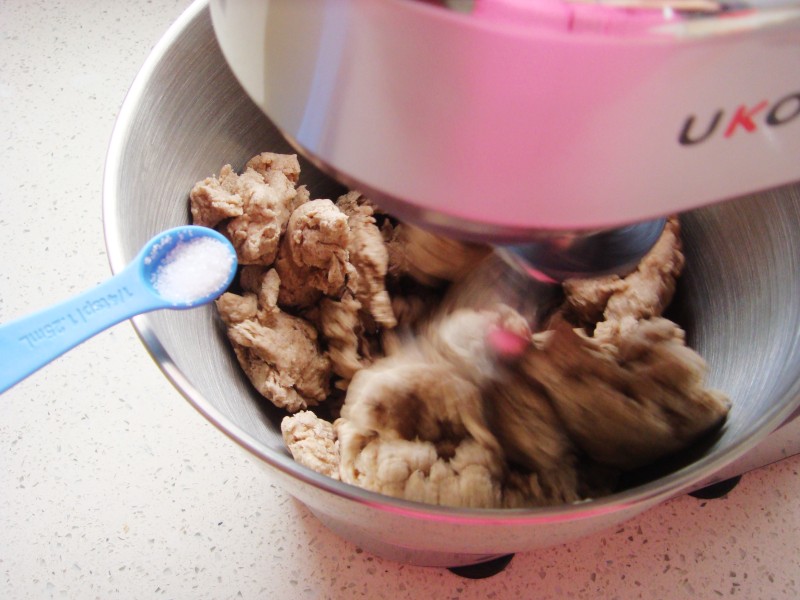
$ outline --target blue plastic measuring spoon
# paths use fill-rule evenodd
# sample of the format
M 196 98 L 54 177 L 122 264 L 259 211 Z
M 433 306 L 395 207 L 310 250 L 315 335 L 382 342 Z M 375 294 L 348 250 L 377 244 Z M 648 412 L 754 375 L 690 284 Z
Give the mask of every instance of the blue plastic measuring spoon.
M 143 313 L 159 309 L 186 309 L 201 306 L 217 298 L 230 284 L 236 272 L 237 262 L 234 248 L 226 238 L 212 229 L 196 226 L 181 226 L 163 232 L 152 238 L 124 270 L 98 286 L 63 302 L 0 326 L 0 394 L 61 355 L 89 338 L 122 321 Z M 226 279 L 217 289 L 200 297 L 176 300 L 166 299 L 158 289 L 159 268 L 170 262 L 168 256 L 179 244 L 210 237 L 222 243 L 230 254 L 230 269 Z M 175 297 L 174 291 L 168 290 L 166 296 Z

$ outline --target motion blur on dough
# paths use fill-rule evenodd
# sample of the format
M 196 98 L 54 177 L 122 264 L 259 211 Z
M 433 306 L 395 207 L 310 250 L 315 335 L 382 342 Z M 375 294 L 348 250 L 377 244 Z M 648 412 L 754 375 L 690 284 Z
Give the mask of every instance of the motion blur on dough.
M 189 195 L 194 223 L 217 228 L 233 241 L 243 265 L 237 291 L 223 295 L 216 303 L 243 371 L 263 397 L 288 412 L 281 425 L 286 443 L 295 460 L 321 473 L 383 494 L 434 504 L 488 508 L 556 505 L 612 493 L 620 474 L 680 450 L 723 423 L 730 407 L 726 396 L 704 387 L 706 362 L 686 344 L 681 327 L 663 317 L 684 264 L 678 218 L 670 218 L 658 242 L 630 275 L 566 281 L 547 302 L 538 304 L 532 321 L 524 296 L 504 294 L 486 274 L 499 259 L 488 246 L 452 241 L 393 219 L 355 190 L 338 198 L 312 199 L 300 180 L 300 166 L 295 156 L 264 153 L 252 158 L 239 175 L 228 165 L 195 186 Z

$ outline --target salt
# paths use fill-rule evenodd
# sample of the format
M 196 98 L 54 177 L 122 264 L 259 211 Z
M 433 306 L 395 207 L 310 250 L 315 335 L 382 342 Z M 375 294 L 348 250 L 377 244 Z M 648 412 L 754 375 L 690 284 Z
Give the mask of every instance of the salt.
M 176 304 L 189 304 L 220 291 L 228 280 L 233 262 L 233 257 L 228 247 L 220 241 L 209 237 L 198 237 L 179 242 L 170 250 L 153 275 L 152 280 L 153 287 L 163 298 Z

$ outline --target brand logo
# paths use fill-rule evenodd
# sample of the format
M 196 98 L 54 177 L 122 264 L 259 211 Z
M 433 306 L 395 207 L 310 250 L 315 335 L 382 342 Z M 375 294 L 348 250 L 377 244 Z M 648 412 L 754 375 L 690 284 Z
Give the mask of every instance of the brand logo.
M 724 130 L 722 134 L 724 138 L 730 138 L 740 132 L 755 132 L 760 126 L 778 127 L 799 119 L 800 115 L 800 91 L 783 97 L 772 104 L 766 99 L 752 105 L 743 104 L 737 107 L 728 119 L 724 109 L 717 110 L 709 120 L 704 123 L 699 121 L 696 115 L 690 115 L 685 121 L 679 135 L 678 140 L 681 145 L 688 146 L 699 144 L 711 138 L 724 122 Z

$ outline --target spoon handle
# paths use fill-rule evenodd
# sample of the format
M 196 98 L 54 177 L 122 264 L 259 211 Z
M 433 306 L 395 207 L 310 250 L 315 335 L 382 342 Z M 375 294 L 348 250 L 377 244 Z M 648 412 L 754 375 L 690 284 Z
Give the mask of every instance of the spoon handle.
M 95 287 L 63 302 L 0 326 L 0 394 L 72 348 L 100 332 L 135 315 L 166 306 L 164 301 L 155 295 L 143 282 L 137 265 L 133 263 L 115 276 Z

